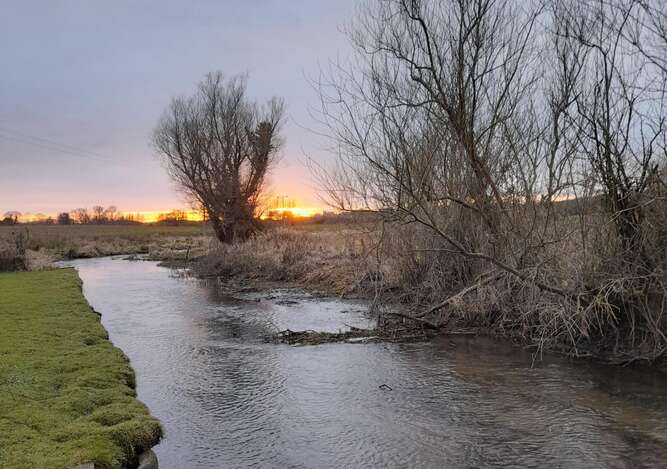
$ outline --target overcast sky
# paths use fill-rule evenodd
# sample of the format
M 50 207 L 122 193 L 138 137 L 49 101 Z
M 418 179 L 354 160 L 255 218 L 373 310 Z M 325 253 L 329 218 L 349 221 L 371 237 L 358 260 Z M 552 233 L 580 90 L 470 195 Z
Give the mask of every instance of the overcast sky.
M 185 206 L 182 198 L 167 178 L 149 143 L 152 129 L 172 96 L 193 92 L 197 82 L 209 71 L 219 70 L 228 75 L 249 73 L 249 96 L 263 99 L 275 94 L 286 98 L 289 120 L 285 128 L 287 142 L 282 163 L 272 176 L 272 190 L 298 198 L 302 205 L 318 204 L 309 173 L 303 166 L 304 153 L 323 158 L 326 142 L 301 127 L 310 127 L 309 109 L 317 107 L 317 97 L 308 82 L 330 60 L 349 55 L 347 40 L 341 29 L 354 12 L 354 0 L 248 0 L 240 1 L 42 0 L 0 0 L 0 215 L 9 210 L 49 213 L 97 204 L 118 206 L 122 210 L 158 210 Z

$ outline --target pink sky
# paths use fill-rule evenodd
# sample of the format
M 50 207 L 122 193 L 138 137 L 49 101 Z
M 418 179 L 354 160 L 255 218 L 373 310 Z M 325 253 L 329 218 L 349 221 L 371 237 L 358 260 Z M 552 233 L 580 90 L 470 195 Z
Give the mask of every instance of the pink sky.
M 169 180 L 149 144 L 152 129 L 173 96 L 190 93 L 208 71 L 220 70 L 227 75 L 249 73 L 248 94 L 261 101 L 273 95 L 285 97 L 289 115 L 285 127 L 286 144 L 283 160 L 270 176 L 270 191 L 296 200 L 301 207 L 323 207 L 304 161 L 309 157 L 324 162 L 326 140 L 307 130 L 318 127 L 310 115 L 318 106 L 318 96 L 309 83 L 329 61 L 344 58 L 350 49 L 341 28 L 353 15 L 355 1 L 331 2 L 260 0 L 244 2 L 218 2 L 150 1 L 138 3 L 128 0 L 101 3 L 76 0 L 67 3 L 30 0 L 5 7 L 0 18 L 0 53 L 3 58 L 3 72 L 0 77 L 0 214 L 10 210 L 51 213 L 95 205 L 114 205 L 124 211 L 151 211 L 186 207 L 186 203 Z

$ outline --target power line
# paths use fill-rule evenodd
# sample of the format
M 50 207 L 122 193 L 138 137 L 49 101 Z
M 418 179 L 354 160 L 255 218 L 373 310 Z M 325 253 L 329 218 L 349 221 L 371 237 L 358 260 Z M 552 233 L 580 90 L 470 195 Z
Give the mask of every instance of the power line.
M 43 148 L 54 151 L 56 151 L 73 156 L 88 159 L 92 159 L 114 163 L 119 163 L 114 159 L 96 152 L 66 144 L 61 143 L 40 137 L 30 135 L 15 131 L 0 126 L 0 138 Z
M 68 155 L 86 159 L 94 159 L 100 161 L 109 161 L 107 160 L 101 160 L 101 159 L 91 155 L 81 153 L 77 153 L 62 149 L 57 147 L 39 143 L 15 137 L 4 135 L 0 133 L 0 139 L 11 141 L 35 146 L 53 151 L 57 151 Z
M 27 134 L 4 127 L 0 126 L 0 131 L 10 135 L 17 136 L 21 138 L 27 139 L 39 142 L 44 144 L 53 145 L 62 149 L 79 153 L 83 153 L 87 155 L 91 155 L 99 158 L 112 160 L 112 158 L 94 151 L 92 151 L 71 145 L 65 144 L 41 137 Z

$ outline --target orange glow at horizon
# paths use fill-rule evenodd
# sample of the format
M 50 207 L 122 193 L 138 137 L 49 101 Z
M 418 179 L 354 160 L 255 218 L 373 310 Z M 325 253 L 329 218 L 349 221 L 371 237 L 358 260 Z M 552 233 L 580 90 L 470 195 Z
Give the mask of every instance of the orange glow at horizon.
M 116 212 L 116 216 L 142 223 L 155 223 L 168 216 L 178 214 L 180 219 L 184 219 L 188 221 L 204 221 L 203 212 L 195 210 L 170 209 L 168 210 L 139 210 L 133 211 L 129 210 Z M 276 208 L 268 208 L 260 215 L 260 219 L 265 220 L 281 220 L 288 217 L 299 218 L 309 218 L 324 213 L 322 209 L 310 207 L 280 207 Z M 59 214 L 30 213 L 23 213 L 18 218 L 20 223 L 33 223 L 45 222 L 48 218 L 55 222 Z
M 116 215 L 143 223 L 154 223 L 160 220 L 161 217 L 177 212 L 183 214 L 186 221 L 202 221 L 204 218 L 200 211 L 191 210 L 171 209 L 170 210 L 128 211 L 122 211 L 116 212 Z M 50 218 L 55 221 L 59 217 L 57 213 L 50 214 L 36 213 L 23 213 L 18 218 L 19 222 L 24 223 L 36 223 L 43 222 Z
M 309 218 L 322 213 L 322 210 L 308 207 L 282 207 L 278 208 L 270 208 L 259 217 L 264 220 L 269 219 L 282 219 L 286 217 Z
M 204 217 L 200 211 L 173 209 L 171 210 L 149 211 L 125 211 L 121 212 L 123 216 L 135 216 L 137 220 L 143 223 L 154 223 L 160 220 L 161 217 L 177 212 L 184 214 L 187 221 L 203 221 Z

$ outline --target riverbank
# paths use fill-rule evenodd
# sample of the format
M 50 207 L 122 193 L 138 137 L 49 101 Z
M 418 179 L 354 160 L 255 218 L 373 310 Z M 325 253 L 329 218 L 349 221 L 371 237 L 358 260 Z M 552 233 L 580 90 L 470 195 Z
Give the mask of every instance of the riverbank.
M 439 333 L 460 334 L 480 333 L 462 325 L 453 325 L 448 330 L 416 316 L 413 312 L 419 308 L 427 308 L 432 299 L 422 297 L 424 288 L 406 280 L 405 252 L 397 253 L 381 262 L 377 256 L 378 235 L 370 225 L 351 224 L 319 225 L 310 224 L 270 229 L 245 242 L 228 245 L 218 244 L 205 255 L 196 259 L 188 265 L 194 275 L 201 278 L 214 277 L 220 280 L 222 288 L 230 295 L 249 290 L 267 291 L 276 288 L 302 288 L 322 295 L 367 301 L 370 305 L 369 312 L 377 317 L 377 328 L 358 332 L 359 337 L 370 335 L 379 340 L 406 342 L 428 339 Z M 312 331 L 282 331 L 273 339 L 279 342 L 309 344 L 344 341 L 349 339 L 348 332 L 322 335 Z M 183 264 L 164 262 L 166 266 L 183 266 Z
M 394 468 L 417 467 L 663 467 L 667 456 L 667 377 L 650 370 L 603 366 L 590 361 L 571 361 L 549 354 L 535 362 L 531 353 L 502 341 L 470 336 L 442 337 L 416 343 L 366 343 L 295 346 L 267 343 L 265 337 L 277 330 L 310 330 L 335 332 L 346 327 L 374 327 L 366 317 L 366 302 L 339 300 L 287 289 L 226 295 L 217 280 L 185 280 L 152 262 L 131 262 L 119 258 L 73 260 L 86 287 L 87 301 L 103 314 L 104 324 L 115 344 L 129 356 L 139 377 L 139 394 L 161 420 L 168 435 L 155 449 L 162 469 L 201 467 L 379 467 Z
M 282 286 L 303 287 L 339 296 L 356 297 L 367 299 L 373 291 L 374 276 L 372 253 L 368 251 L 372 246 L 373 234 L 360 232 L 359 228 L 342 224 L 333 226 L 307 225 L 267 229 L 248 241 L 229 245 L 216 244 L 203 256 L 195 260 L 190 266 L 195 275 L 201 277 L 217 277 L 229 283 L 264 289 Z
M 263 287 L 278 284 L 302 287 L 344 297 L 361 298 L 371 302 L 371 310 L 379 313 L 380 323 L 407 329 L 409 336 L 424 328 L 447 334 L 473 334 L 502 338 L 529 349 L 539 356 L 544 352 L 554 352 L 576 358 L 590 358 L 613 364 L 646 363 L 664 368 L 667 349 L 651 342 L 639 320 L 616 304 L 612 292 L 605 290 L 585 290 L 563 298 L 527 284 L 499 269 L 487 269 L 483 260 L 465 259 L 440 249 L 439 240 L 426 230 L 414 225 L 367 224 L 367 226 L 350 225 L 285 227 L 265 231 L 247 242 L 229 245 L 215 245 L 208 253 L 191 264 L 192 270 L 198 277 L 219 277 L 225 284 Z M 577 251 L 559 254 L 563 266 L 576 265 Z M 656 317 L 660 318 L 660 303 L 646 303 Z M 666 329 L 664 319 L 657 319 L 654 328 Z M 573 269 L 571 283 L 581 273 Z
M 621 301 L 625 294 L 639 295 L 639 291 L 623 279 L 611 280 L 603 273 L 581 267 L 577 248 L 550 254 L 559 261 L 564 288 L 571 292 L 564 297 L 543 290 L 479 259 L 464 258 L 441 248 L 441 240 L 421 226 L 386 223 L 372 217 L 358 217 L 342 222 L 312 221 L 292 225 L 265 223 L 265 229 L 246 242 L 223 246 L 215 240 L 209 226 L 202 224 L 185 226 L 131 225 L 37 226 L 21 239 L 25 227 L 0 229 L 0 272 L 6 265 L 12 270 L 38 270 L 49 267 L 54 260 L 128 254 L 134 259 L 158 260 L 166 267 L 187 268 L 198 277 L 217 278 L 230 290 L 252 288 L 301 287 L 326 294 L 369 301 L 383 332 L 394 338 L 406 333 L 409 337 L 440 334 L 471 334 L 498 337 L 528 348 L 537 355 L 550 351 L 578 358 L 594 358 L 608 363 L 621 364 L 641 362 L 664 367 L 667 353 L 663 330 L 667 330 L 659 295 L 645 295 L 641 312 Z M 24 255 L 13 258 L 11 252 L 17 241 L 23 239 Z M 643 321 L 651 318 L 650 327 Z
M 161 425 L 136 398 L 134 373 L 122 351 L 112 345 L 104 328 L 82 294 L 80 281 L 74 268 L 38 272 L 0 273 L 0 329 L 2 336 L 0 343 L 0 467 L 13 469 L 32 468 L 48 469 L 68 467 L 93 461 L 96 468 L 114 468 L 131 467 L 140 453 L 158 443 L 162 435 Z

